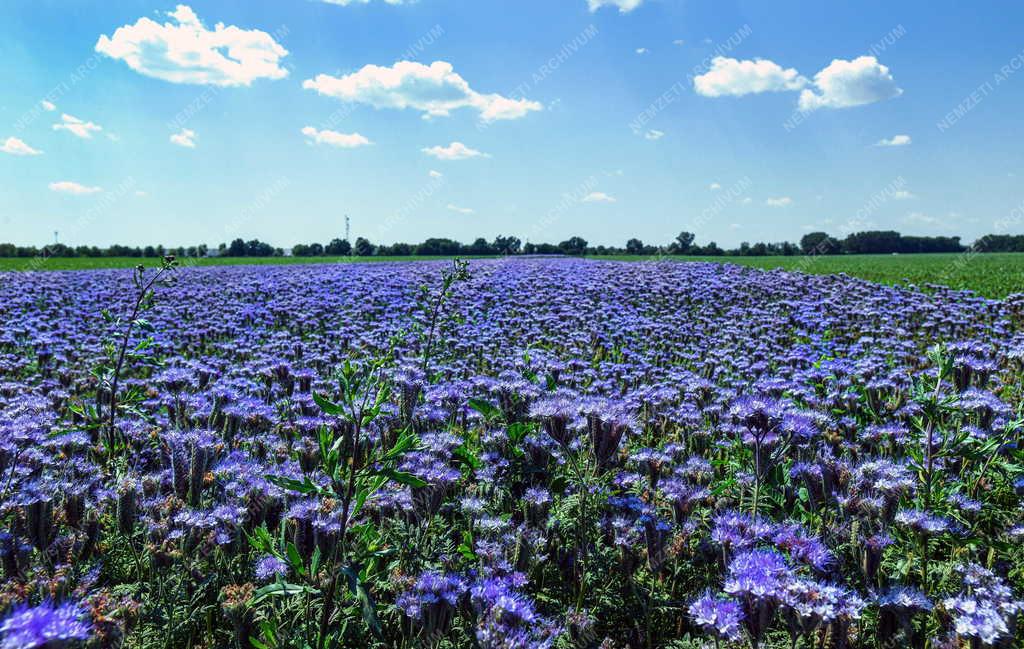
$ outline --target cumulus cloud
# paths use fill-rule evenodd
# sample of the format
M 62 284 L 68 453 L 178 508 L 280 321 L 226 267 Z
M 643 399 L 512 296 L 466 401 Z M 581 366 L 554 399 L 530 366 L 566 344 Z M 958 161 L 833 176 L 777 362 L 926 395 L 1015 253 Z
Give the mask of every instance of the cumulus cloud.
M 710 69 L 705 73 L 694 78 L 694 88 L 698 94 L 709 97 L 732 96 L 739 96 L 756 93 L 801 90 L 809 82 L 793 68 L 785 69 L 776 63 L 767 59 L 741 60 L 718 56 L 712 60 Z
M 583 197 L 582 202 L 591 203 L 614 203 L 618 201 L 615 198 L 603 192 L 592 192 Z
M 850 61 L 836 59 L 814 76 L 814 89 L 806 88 L 801 92 L 798 105 L 801 110 L 808 111 L 824 108 L 843 108 L 864 105 L 896 97 L 902 94 L 887 66 L 880 64 L 874 56 L 861 56 Z
M 905 146 L 911 144 L 912 140 L 909 135 L 899 134 L 894 136 L 891 138 L 884 138 L 875 143 L 875 146 L 884 147 L 892 147 Z
M 440 178 L 444 176 L 441 172 L 434 170 L 429 170 L 428 175 L 432 178 Z
M 313 143 L 327 145 L 342 148 L 355 148 L 370 145 L 371 141 L 364 136 L 358 133 L 346 134 L 331 130 L 318 130 L 312 126 L 308 126 L 303 128 L 301 132 Z
M 176 145 L 187 148 L 195 148 L 197 136 L 195 132 L 190 129 L 184 128 L 178 133 L 170 135 L 170 142 Z
M 12 155 L 25 156 L 33 156 L 42 154 L 42 151 L 33 148 L 18 138 L 12 136 L 7 138 L 0 146 L 0 152 Z
M 641 5 L 644 0 L 587 0 L 589 9 L 592 13 L 603 7 L 614 7 L 618 8 L 620 13 L 627 13 L 635 9 Z
M 717 182 L 713 182 L 709 184 L 708 189 L 711 191 L 717 191 L 721 190 L 722 186 Z
M 640 47 L 635 50 L 635 53 L 639 55 L 643 55 L 649 53 L 649 50 L 645 47 Z
M 455 72 L 451 63 L 436 61 L 429 65 L 411 61 L 399 61 L 390 67 L 367 65 L 355 73 L 339 77 L 322 74 L 303 82 L 303 88 L 316 91 L 320 94 L 348 102 L 368 104 L 376 108 L 411 109 L 420 111 L 426 118 L 448 116 L 454 109 L 469 108 L 477 110 L 482 120 L 486 122 L 521 118 L 531 112 L 544 109 L 541 103 L 524 99 L 515 99 L 496 94 L 483 94 L 472 89 L 466 80 Z
M 791 198 L 787 196 L 783 196 L 785 197 L 769 198 L 765 202 L 766 205 L 770 207 L 786 207 L 792 205 L 793 202 Z
M 85 121 L 68 114 L 62 114 L 62 121 L 52 126 L 53 130 L 65 130 L 80 138 L 87 139 L 92 139 L 92 133 L 103 131 L 102 127 L 90 121 Z
M 436 146 L 420 149 L 423 153 L 441 160 L 461 160 L 479 157 L 489 157 L 489 155 L 475 149 L 468 147 L 460 142 L 453 142 L 447 146 Z
M 664 132 L 654 129 L 650 129 L 652 130 L 647 131 L 644 136 L 646 140 L 655 141 L 661 139 L 665 134 Z
M 898 190 L 893 193 L 893 198 L 897 200 L 907 200 L 911 199 L 916 198 L 916 195 L 909 191 L 905 190 Z
M 474 213 L 474 209 L 462 207 L 450 203 L 446 206 L 448 210 L 456 212 L 467 215 Z
M 46 100 L 41 100 L 40 105 L 44 110 L 52 112 L 56 110 L 56 105 L 51 102 Z
M 171 82 L 223 86 L 247 86 L 257 79 L 281 79 L 289 74 L 279 63 L 289 52 L 269 34 L 257 29 L 246 29 L 217 23 L 213 30 L 206 28 L 193 10 L 185 5 L 178 5 L 174 11 L 166 13 L 171 20 L 161 24 L 143 16 L 135 24 L 119 27 L 111 36 L 101 35 L 95 47 L 96 51 L 111 58 L 124 61 L 130 68 L 141 74 Z
M 71 181 L 57 181 L 49 184 L 49 189 L 54 192 L 75 195 L 85 195 L 97 193 L 102 191 L 101 187 L 93 186 L 87 186 Z

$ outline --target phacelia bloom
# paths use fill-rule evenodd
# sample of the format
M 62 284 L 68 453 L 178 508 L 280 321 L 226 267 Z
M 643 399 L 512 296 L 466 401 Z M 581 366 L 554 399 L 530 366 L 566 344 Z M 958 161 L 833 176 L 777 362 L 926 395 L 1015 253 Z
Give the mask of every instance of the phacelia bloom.
M 409 618 L 416 621 L 430 632 L 445 632 L 460 601 L 467 592 L 468 587 L 464 579 L 457 575 L 429 571 L 421 574 L 411 588 L 397 598 L 396 605 Z
M 784 600 L 788 588 L 795 577 L 782 555 L 773 550 L 751 550 L 737 555 L 730 563 L 723 590 L 741 603 L 744 615 L 743 623 L 755 647 L 772 623 L 778 606 Z
M 51 602 L 45 602 L 35 607 L 23 606 L 15 609 L 0 625 L 0 632 L 3 636 L 1 649 L 12 649 L 55 648 L 69 646 L 72 641 L 85 641 L 91 636 L 91 625 L 84 620 L 85 612 L 77 603 L 69 602 L 56 606 Z
M 738 640 L 742 634 L 740 625 L 743 619 L 743 612 L 739 604 L 733 600 L 722 598 L 717 598 L 708 593 L 690 604 L 688 611 L 695 624 L 699 626 L 706 632 L 728 640 Z
M 288 567 L 286 563 L 278 557 L 271 555 L 265 555 L 257 560 L 254 567 L 254 572 L 258 581 L 269 581 L 274 579 L 279 576 L 285 576 L 288 571 Z
M 933 535 L 954 530 L 954 523 L 946 518 L 939 516 L 931 515 L 926 512 L 915 510 L 902 510 L 896 514 L 894 521 L 903 525 L 914 531 L 928 535 Z

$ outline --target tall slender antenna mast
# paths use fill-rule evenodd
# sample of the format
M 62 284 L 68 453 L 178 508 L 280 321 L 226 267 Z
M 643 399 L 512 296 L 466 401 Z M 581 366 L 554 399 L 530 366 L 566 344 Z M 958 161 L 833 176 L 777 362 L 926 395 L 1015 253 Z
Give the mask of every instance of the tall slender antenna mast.
M 351 243 L 350 238 L 350 218 L 346 213 L 345 218 L 345 239 Z
M 54 233 L 54 243 L 55 245 L 59 243 L 59 232 L 55 230 Z

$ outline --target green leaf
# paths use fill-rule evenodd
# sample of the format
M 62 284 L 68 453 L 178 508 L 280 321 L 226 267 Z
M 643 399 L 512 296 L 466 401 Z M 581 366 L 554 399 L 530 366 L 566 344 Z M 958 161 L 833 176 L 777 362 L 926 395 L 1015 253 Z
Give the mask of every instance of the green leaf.
M 376 475 L 380 475 L 400 484 L 416 488 L 423 487 L 427 485 L 425 481 L 409 473 L 387 468 L 382 468 L 372 472 Z
M 308 477 L 301 481 L 281 476 L 271 475 L 267 474 L 266 479 L 277 486 L 287 490 L 294 491 L 306 495 L 319 492 L 320 488 L 312 482 Z
M 286 546 L 287 557 L 294 571 L 301 576 L 305 574 L 305 568 L 304 563 L 294 543 L 289 542 Z
M 508 426 L 507 430 L 507 434 L 510 440 L 515 444 L 517 444 L 521 442 L 531 430 L 530 425 L 522 422 L 517 422 Z
M 322 553 L 318 545 L 314 550 L 311 559 L 310 570 L 310 574 L 314 577 L 316 576 L 319 570 Z
M 288 597 L 304 593 L 315 594 L 319 594 L 318 590 L 307 586 L 282 582 L 277 582 L 263 587 L 257 590 L 254 594 L 252 604 L 256 605 L 269 597 L 278 596 L 283 596 Z
M 484 399 L 470 398 L 467 405 L 473 410 L 479 413 L 488 422 L 500 419 L 504 416 L 500 409 Z
M 404 431 L 399 436 L 392 448 L 379 460 L 385 462 L 396 459 L 414 447 L 418 441 L 416 435 L 408 431 Z
M 382 638 L 382 632 L 380 622 L 377 616 L 375 604 L 369 592 L 359 577 L 358 572 L 351 567 L 344 567 L 340 570 L 346 575 L 350 593 L 355 596 L 361 606 L 361 610 L 364 621 L 377 638 Z
M 326 414 L 334 416 L 340 416 L 345 414 L 343 407 L 331 401 L 321 394 L 314 392 L 313 394 L 313 398 L 315 402 L 321 409 Z
M 476 455 L 464 444 L 452 450 L 453 459 L 457 462 L 462 464 L 472 470 L 478 470 L 482 465 L 482 463 Z

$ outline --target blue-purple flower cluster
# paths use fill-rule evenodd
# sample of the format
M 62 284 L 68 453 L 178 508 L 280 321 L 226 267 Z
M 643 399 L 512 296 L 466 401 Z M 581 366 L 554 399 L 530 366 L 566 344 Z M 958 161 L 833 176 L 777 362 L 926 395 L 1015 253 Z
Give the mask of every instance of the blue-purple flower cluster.
M 100 312 L 125 313 L 132 303 L 131 286 L 122 272 L 0 274 L 0 647 L 296 646 L 330 631 L 346 634 L 344 646 L 521 648 L 690 646 L 710 639 L 727 645 L 807 647 L 1010 646 L 1017 640 L 1024 571 L 1024 450 L 1020 447 L 1024 362 L 1024 315 L 1015 304 L 947 290 L 884 287 L 842 276 L 809 276 L 700 263 L 625 263 L 529 258 L 478 261 L 444 301 L 429 300 L 445 266 L 441 262 L 183 269 L 155 291 L 155 307 L 132 334 L 119 392 L 115 436 L 102 424 L 111 401 L 100 368 L 118 331 Z M 383 379 L 365 404 L 374 416 L 354 419 L 322 407 L 343 397 L 345 362 L 362 367 L 379 361 Z

